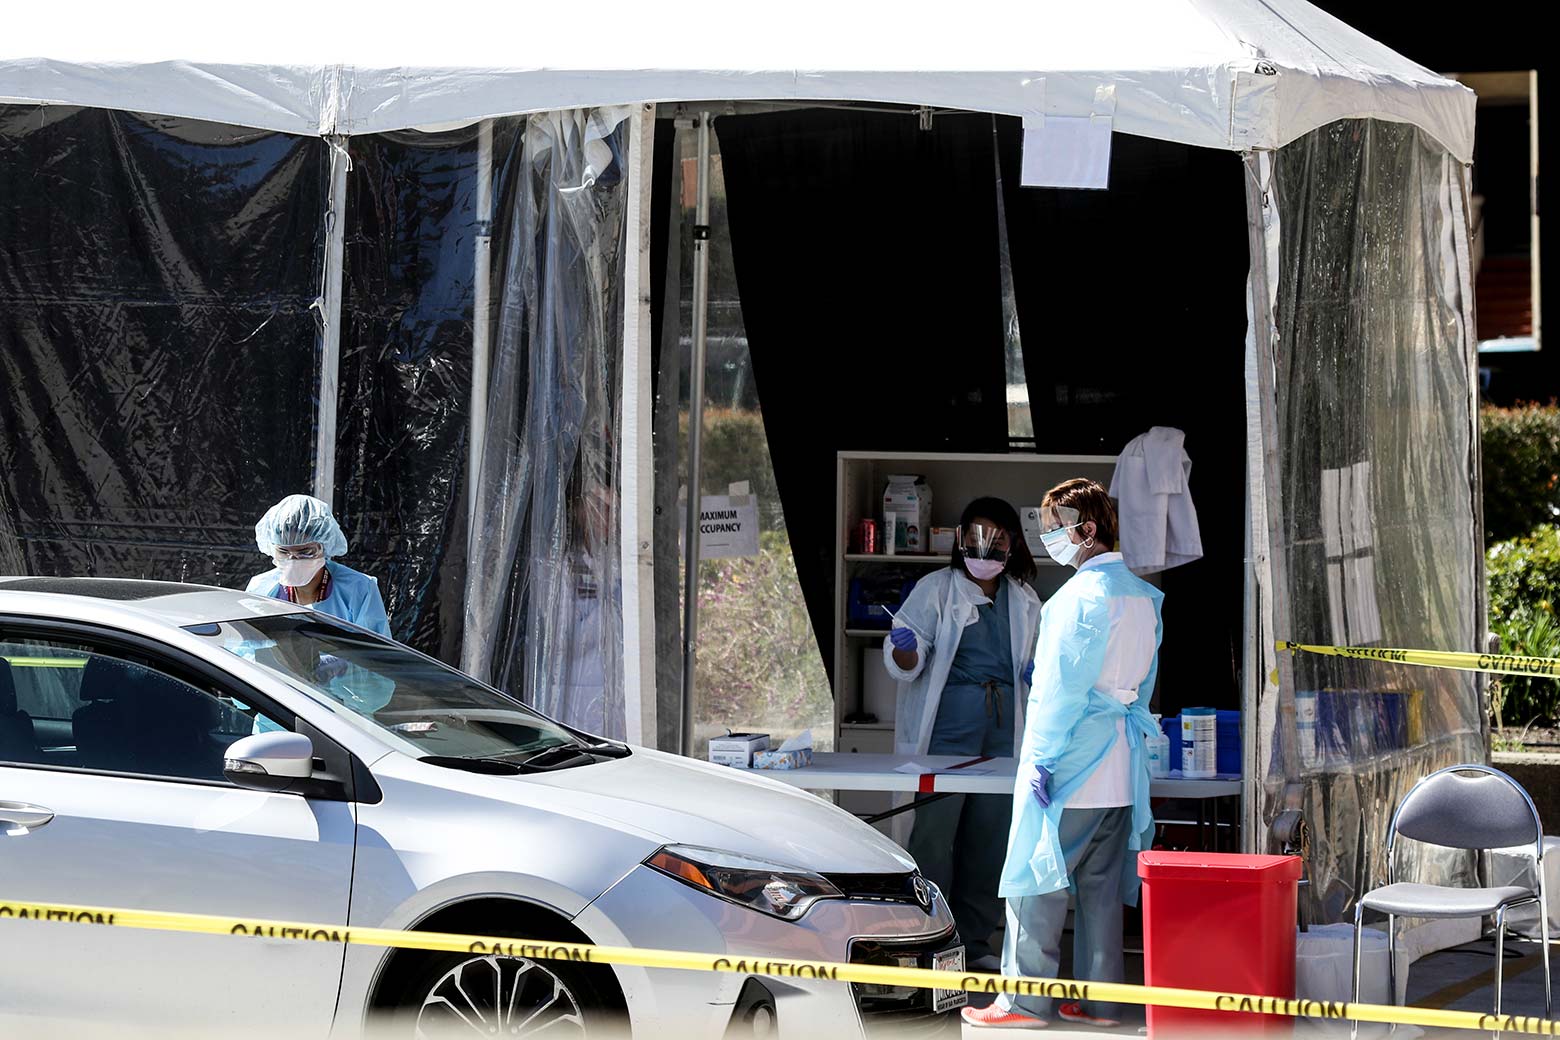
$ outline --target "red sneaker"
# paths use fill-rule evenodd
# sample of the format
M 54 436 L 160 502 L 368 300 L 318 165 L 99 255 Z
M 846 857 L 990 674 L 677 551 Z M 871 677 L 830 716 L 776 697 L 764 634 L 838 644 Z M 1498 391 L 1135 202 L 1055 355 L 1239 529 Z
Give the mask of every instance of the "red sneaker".
M 1058 1017 L 1069 1022 L 1103 1028 L 1116 1028 L 1122 1023 L 1118 1020 L 1094 1017 L 1085 1013 L 1081 1004 L 1077 1002 L 1066 1002 L 1058 1005 L 1057 1010 Z
M 1005 1010 L 994 1002 L 983 1008 L 965 1007 L 961 1014 L 963 1022 L 971 1026 L 979 1028 L 1012 1029 L 1042 1029 L 1048 1025 L 1048 1021 L 1015 1011 Z

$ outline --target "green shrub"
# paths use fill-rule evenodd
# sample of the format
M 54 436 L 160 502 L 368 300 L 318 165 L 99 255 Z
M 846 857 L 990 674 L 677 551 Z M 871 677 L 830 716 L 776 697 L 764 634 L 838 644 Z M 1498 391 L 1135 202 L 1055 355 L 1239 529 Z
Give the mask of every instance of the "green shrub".
M 1526 536 L 1497 543 L 1486 553 L 1491 630 L 1500 637 L 1502 653 L 1545 658 L 1560 657 L 1560 621 L 1555 616 L 1556 605 L 1560 605 L 1560 528 L 1546 523 Z M 1502 676 L 1501 685 L 1502 704 L 1497 706 L 1504 724 L 1522 726 L 1535 719 L 1546 721 L 1560 718 L 1560 685 L 1552 678 L 1513 676 Z
M 811 726 L 818 748 L 832 748 L 833 697 L 796 576 L 791 550 L 784 530 L 761 534 L 760 554 L 755 557 L 704 561 L 700 568 L 700 612 L 697 665 L 697 718 L 718 733 L 723 727 L 769 731 L 777 741 Z
M 702 441 L 702 481 L 705 494 L 724 494 L 730 483 L 748 481 L 753 494 L 758 497 L 761 527 L 765 531 L 784 530 L 784 522 L 777 485 L 761 415 L 758 411 L 727 409 L 706 409 L 704 416 L 704 435 Z M 681 445 L 687 445 L 687 414 L 683 412 L 680 423 Z
M 1553 523 L 1560 514 L 1560 408 L 1528 404 L 1509 409 L 1486 407 L 1481 410 L 1481 431 L 1486 545 L 1519 538 L 1543 524 Z
M 1486 558 L 1490 619 L 1495 622 L 1515 622 L 1528 619 L 1536 612 L 1552 613 L 1556 604 L 1560 604 L 1560 527 L 1546 523 L 1525 536 L 1496 543 L 1488 550 Z

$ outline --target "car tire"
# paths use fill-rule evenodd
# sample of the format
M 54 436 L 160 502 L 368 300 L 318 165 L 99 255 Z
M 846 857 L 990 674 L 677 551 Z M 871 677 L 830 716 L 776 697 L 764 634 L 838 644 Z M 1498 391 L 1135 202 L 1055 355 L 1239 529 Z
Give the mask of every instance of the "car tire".
M 542 960 L 473 953 L 427 953 L 410 976 L 396 1015 L 398 1035 L 422 1040 L 485 1035 L 513 1040 L 541 1033 L 548 1040 L 578 1040 L 628 1036 L 623 1011 L 599 983 L 596 973 L 610 969 L 557 960 Z

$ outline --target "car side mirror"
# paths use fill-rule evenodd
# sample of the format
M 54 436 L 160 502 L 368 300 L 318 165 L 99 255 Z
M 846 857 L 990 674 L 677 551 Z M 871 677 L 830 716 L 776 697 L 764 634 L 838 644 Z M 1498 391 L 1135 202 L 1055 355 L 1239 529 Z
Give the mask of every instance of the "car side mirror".
M 229 781 L 241 787 L 264 791 L 282 791 L 313 776 L 314 748 L 309 736 L 292 732 L 265 732 L 244 737 L 229 746 L 225 753 L 224 774 Z

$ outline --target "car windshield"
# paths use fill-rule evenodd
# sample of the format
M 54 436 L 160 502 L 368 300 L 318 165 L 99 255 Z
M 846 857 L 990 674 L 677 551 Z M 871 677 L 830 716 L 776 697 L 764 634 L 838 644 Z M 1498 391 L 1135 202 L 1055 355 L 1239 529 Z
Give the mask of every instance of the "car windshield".
M 220 642 L 224 649 L 271 672 L 341 717 L 370 730 L 411 755 L 469 759 L 507 759 L 524 757 L 553 747 L 582 744 L 571 733 L 512 698 L 479 683 L 459 671 L 398 644 L 333 622 L 331 618 L 310 612 L 188 626 L 187 630 Z

